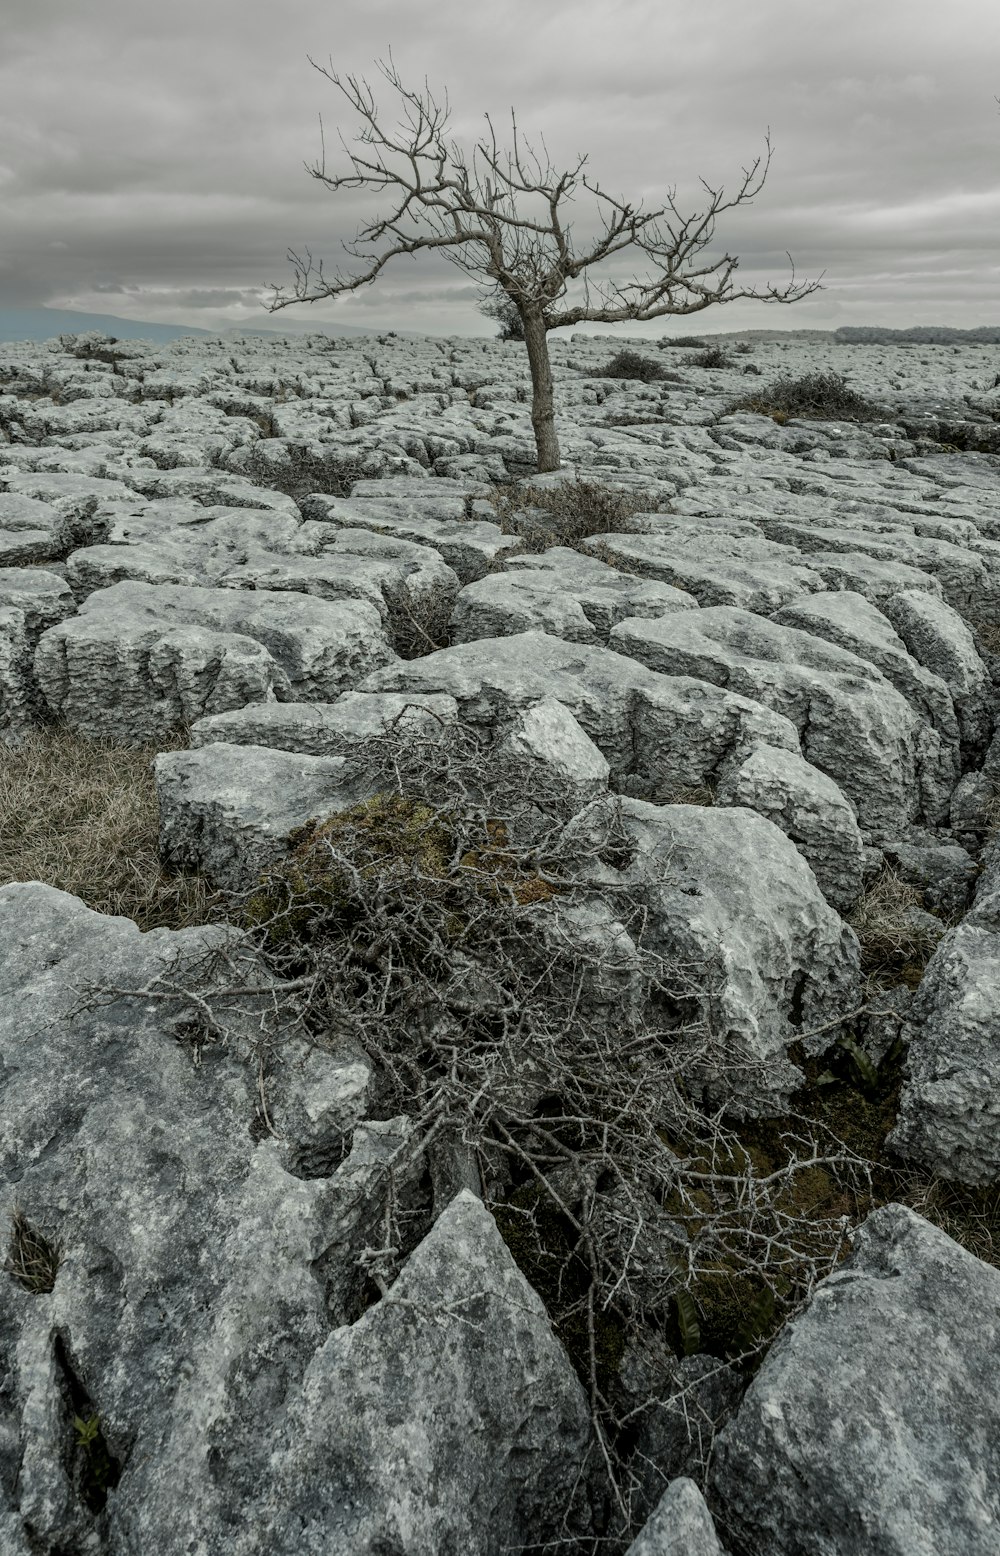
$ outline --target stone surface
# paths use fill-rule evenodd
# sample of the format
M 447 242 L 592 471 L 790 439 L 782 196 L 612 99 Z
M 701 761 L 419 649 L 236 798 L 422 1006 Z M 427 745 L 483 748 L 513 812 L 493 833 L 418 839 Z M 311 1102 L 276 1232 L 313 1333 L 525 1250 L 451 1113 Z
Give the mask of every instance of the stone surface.
M 774 1111 L 801 1082 L 801 1074 L 784 1054 L 790 1043 L 858 1005 L 859 958 L 857 938 L 821 896 L 814 876 L 785 834 L 752 810 L 681 805 L 658 807 L 636 800 L 621 801 L 621 823 L 634 848 L 632 863 L 619 869 L 605 864 L 599 878 L 630 884 L 630 897 L 642 902 L 648 913 L 647 944 L 671 966 L 699 967 L 707 976 L 707 1016 L 721 1045 L 716 1069 L 704 1079 L 713 1096 L 724 1097 L 736 1111 Z M 573 819 L 566 834 L 578 845 L 592 849 L 608 829 L 608 805 L 598 801 Z M 831 1031 L 805 1042 L 807 1053 L 822 1052 L 836 1035 Z
M 827 900 L 841 913 L 847 913 L 861 894 L 864 884 L 864 845 L 854 810 L 835 783 L 796 753 L 763 744 L 725 770 L 714 796 L 719 804 L 749 807 L 777 825 L 795 844 L 813 872 Z
M 81 734 L 116 738 L 137 746 L 205 715 L 264 700 L 329 700 L 393 658 L 376 608 L 359 601 L 329 602 L 296 595 L 121 583 L 87 597 L 76 616 L 42 634 L 35 656 L 35 672 L 51 712 Z
M 191 727 L 192 749 L 217 742 L 261 746 L 319 756 L 346 756 L 400 720 L 427 735 L 453 726 L 459 714 L 454 699 L 446 695 L 369 694 L 346 692 L 334 703 L 256 703 L 197 720 Z
M 997 1405 L 1000 1340 L 1000 1271 L 979 1261 L 910 1210 L 892 1204 L 874 1212 L 856 1235 L 853 1256 L 819 1286 L 804 1314 L 790 1324 L 771 1350 L 735 1417 L 717 1439 L 712 1480 L 721 1534 L 738 1550 L 767 1551 L 769 1556 L 990 1556 L 996 1549 L 1000 1512 Z
M 642 622 L 633 620 L 621 623 L 611 633 L 610 646 L 667 675 L 697 676 L 758 701 L 789 719 L 798 731 L 802 754 L 811 764 L 832 778 L 854 807 L 866 841 L 878 841 L 887 834 L 898 835 L 925 814 L 931 822 L 943 819 L 957 775 L 957 764 L 935 730 L 911 708 L 880 671 L 854 653 L 802 631 L 729 607 L 715 607 Z
M 681 1478 L 672 1482 L 663 1495 L 655 1511 L 641 1533 L 629 1548 L 627 1556 L 724 1556 L 711 1516 L 700 1491 L 691 1479 Z
M 283 854 L 288 833 L 312 819 L 323 819 L 363 799 L 365 790 L 343 757 L 323 757 L 254 746 L 214 742 L 196 750 L 160 753 L 153 761 L 160 817 L 159 846 L 161 860 L 171 871 L 201 871 L 215 887 L 238 892 L 252 885 L 260 871 Z
M 908 1044 L 905 1075 L 896 1124 L 889 1141 L 898 1152 L 943 1177 L 971 1184 L 986 1184 L 1000 1177 L 1000 861 L 995 845 L 988 856 L 972 911 L 942 938 L 927 967 L 907 1019 L 904 1035 Z
M 5 1078 L 0 1108 L 0 1203 L 58 1242 L 60 1257 L 53 1291 L 35 1295 L 7 1276 L 0 1285 L 0 1350 L 5 1364 L 0 1469 L 6 1549 L 101 1549 L 118 1556 L 153 1548 L 172 1556 L 198 1548 L 251 1556 L 343 1549 L 377 1555 L 392 1540 L 407 1550 L 487 1552 L 567 1527 L 585 1535 L 591 1518 L 579 1472 L 589 1446 L 590 1409 L 537 1297 L 521 1276 L 479 1200 L 463 1193 L 444 1211 L 377 1306 L 338 1328 L 336 1282 L 327 1307 L 323 1258 L 339 1245 L 338 1272 L 351 1268 L 380 1215 L 377 1149 L 317 1178 L 295 1170 L 315 1167 L 316 1119 L 327 1118 L 328 1135 L 349 1126 L 364 1084 L 355 1059 L 304 1053 L 302 1041 L 285 1033 L 285 1057 L 309 1057 L 283 1079 L 282 1122 L 308 1121 L 307 1139 L 252 1137 L 258 1094 L 255 1070 L 229 1046 L 205 1041 L 197 1064 L 189 1002 L 150 999 L 156 988 L 208 989 L 261 979 L 228 928 L 140 934 L 129 920 L 102 918 L 66 894 L 32 883 L 0 888 L 0 1060 Z M 71 1445 L 73 1410 L 98 1413 L 116 1481 L 103 1513 L 87 1507 Z M 89 980 L 127 992 L 71 1014 Z M 213 972 L 204 954 L 225 947 L 231 960 Z M 252 996 L 241 1033 L 250 1040 L 256 1027 Z
M 192 749 L 158 759 L 164 854 L 238 884 L 284 847 L 285 829 L 345 802 L 387 717 L 446 742 L 460 723 L 499 735 L 526 791 L 554 784 L 568 810 L 620 793 L 646 860 L 559 923 L 589 955 L 623 945 L 623 912 L 648 905 L 661 950 L 708 966 L 733 1109 L 783 1106 L 796 1076 L 783 1051 L 795 1035 L 859 1002 L 855 942 L 838 917 L 889 867 L 922 892 L 921 927 L 943 937 L 919 988 L 889 990 L 855 1033 L 873 1063 L 910 1041 L 895 1144 L 921 1169 L 985 1185 L 996 1181 L 999 880 L 994 847 L 1000 755 L 992 736 L 1000 660 L 991 647 L 1000 615 L 998 397 L 982 344 L 868 343 L 791 333 L 708 370 L 668 340 L 550 339 L 563 466 L 536 476 L 527 357 L 518 343 L 409 336 L 186 339 L 167 346 L 88 335 L 0 346 L 0 739 L 11 745 L 55 716 L 84 738 L 156 741 L 193 723 Z M 260 1072 L 252 1059 L 268 994 L 240 994 L 232 1045 L 209 1041 L 195 999 L 159 1000 L 179 949 L 208 951 L 225 930 L 140 934 L 42 886 L 0 887 L 0 1211 L 22 1202 L 65 1251 L 54 1292 L 35 1295 L 0 1277 L 0 1549 L 14 1554 L 307 1556 L 498 1551 L 587 1535 L 593 1446 L 580 1390 L 548 1323 L 467 1187 L 480 1179 L 435 1145 L 425 1163 L 410 1118 L 386 1118 L 364 1056 L 281 1028 Z M 859 1239 L 860 1258 L 833 1278 L 763 1364 L 743 1421 L 754 1450 L 729 1482 L 738 1556 L 992 1555 L 995 1484 L 993 1273 L 902 1212 L 879 1213 Z M 746 1381 L 705 1355 L 651 1370 L 627 1352 L 611 1388 L 642 1469 L 634 1510 L 657 1549 L 718 1549 L 690 1484 Z M 837 371 L 881 406 L 876 422 L 773 420 L 732 406 L 776 378 Z M 499 527 L 494 482 L 529 516 L 546 488 L 579 493 L 565 542 L 539 554 Z M 121 1478 L 99 1517 L 86 1507 L 71 1414 L 99 1410 Z M 583 481 L 607 484 L 636 509 L 619 530 L 590 518 Z M 619 346 L 655 357 L 667 376 L 645 382 L 603 376 Z M 146 990 L 60 1020 L 89 979 Z M 380 1254 L 388 1195 L 405 1208 L 403 1247 Z M 755 1099 L 736 1071 L 754 1058 L 770 1079 Z M 236 969 L 267 991 L 263 970 L 230 951 Z

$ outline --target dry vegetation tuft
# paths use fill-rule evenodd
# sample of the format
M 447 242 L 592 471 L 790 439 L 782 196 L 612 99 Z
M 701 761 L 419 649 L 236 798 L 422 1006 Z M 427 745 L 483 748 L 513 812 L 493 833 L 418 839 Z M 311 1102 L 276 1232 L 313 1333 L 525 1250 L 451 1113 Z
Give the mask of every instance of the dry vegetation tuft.
M 486 500 L 494 507 L 501 532 L 507 535 L 518 535 L 523 539 L 525 552 L 540 553 L 553 546 L 574 546 L 587 537 L 599 533 L 630 532 L 632 518 L 639 513 L 660 511 L 660 499 L 652 494 L 635 494 L 598 481 L 571 480 L 552 487 L 509 488 L 495 485 Z
M 863 968 L 870 974 L 895 975 L 895 981 L 917 983 L 940 938 L 925 921 L 923 891 L 899 878 L 892 870 L 886 869 L 864 894 L 847 918 L 861 944 Z
M 169 876 L 162 871 L 158 856 L 158 810 L 151 762 L 158 750 L 186 748 L 185 735 L 156 746 L 129 749 L 112 742 L 86 740 L 60 727 L 36 730 L 15 749 L 0 743 L 0 886 L 16 881 L 40 881 L 76 895 L 97 912 L 131 917 L 143 931 L 157 927 L 183 928 L 222 916 L 222 899 L 198 876 Z
M 59 1249 L 40 1230 L 29 1223 L 19 1206 L 15 1204 L 11 1214 L 11 1232 L 8 1253 L 3 1267 L 22 1287 L 33 1295 L 45 1295 L 53 1290 L 59 1265 Z

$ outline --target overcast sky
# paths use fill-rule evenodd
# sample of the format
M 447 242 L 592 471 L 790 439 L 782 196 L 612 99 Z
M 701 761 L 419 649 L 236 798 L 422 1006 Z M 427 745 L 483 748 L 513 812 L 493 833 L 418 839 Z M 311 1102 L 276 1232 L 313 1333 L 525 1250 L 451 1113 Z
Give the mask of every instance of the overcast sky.
M 561 172 L 587 153 L 585 173 L 607 193 L 655 208 L 672 185 L 682 212 L 704 201 L 699 176 L 731 192 L 771 131 L 774 153 L 767 183 L 752 205 L 722 217 L 710 256 L 738 254 L 742 285 L 787 281 L 789 250 L 801 277 L 824 275 L 824 290 L 792 307 L 737 302 L 687 319 L 617 327 L 630 335 L 872 324 L 1000 324 L 1000 7 L 995 0 L 834 0 L 825 6 L 788 0 L 551 0 L 542 8 L 533 0 L 366 0 L 355 9 L 318 0 L 4 0 L 0 53 L 0 306 L 53 306 L 218 329 L 234 324 L 350 325 L 465 335 L 496 333 L 475 307 L 484 290 L 437 254 L 393 259 L 373 284 L 346 298 L 264 314 L 270 283 L 290 284 L 286 249 L 310 247 L 332 273 L 360 268 L 340 246 L 376 213 L 388 214 L 388 195 L 327 190 L 303 170 L 320 155 L 319 115 L 324 116 L 330 172 L 349 169 L 336 131 L 355 149 L 361 122 L 343 95 L 307 61 L 369 81 L 387 131 L 399 130 L 402 104 L 374 63 L 391 53 L 403 83 L 451 104 L 446 136 L 470 152 L 489 118 L 506 146 L 514 107 L 520 133 Z M 601 230 L 594 197 L 581 188 L 569 213 L 578 249 Z M 615 278 L 649 274 L 644 256 L 635 251 Z

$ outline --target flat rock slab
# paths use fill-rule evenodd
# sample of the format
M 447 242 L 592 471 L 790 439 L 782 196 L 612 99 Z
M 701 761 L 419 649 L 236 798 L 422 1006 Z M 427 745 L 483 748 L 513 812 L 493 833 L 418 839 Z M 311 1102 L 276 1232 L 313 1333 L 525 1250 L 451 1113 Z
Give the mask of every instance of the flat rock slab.
M 736 606 L 768 615 L 795 597 L 824 588 L 824 581 L 793 548 L 756 536 L 730 536 L 716 530 L 708 537 L 696 526 L 679 522 L 670 531 L 649 535 L 605 534 L 590 537 L 583 545 L 588 553 L 625 570 L 690 592 L 701 606 Z
M 504 572 L 465 586 L 458 597 L 451 619 L 451 643 L 505 635 L 535 629 L 572 641 L 606 644 L 612 627 L 629 616 L 654 617 L 673 611 L 698 608 L 693 595 L 667 584 L 635 578 L 571 548 L 557 546 L 537 555 L 511 557 Z
M 1000 560 L 935 536 L 920 535 L 900 525 L 854 526 L 841 514 L 837 525 L 805 523 L 779 516 L 756 520 L 767 536 L 799 549 L 810 564 L 814 552 L 860 552 L 884 561 L 905 564 L 937 578 L 945 599 L 964 616 L 992 623 L 1000 620 Z
M 858 655 L 879 670 L 907 700 L 918 714 L 934 726 L 946 741 L 956 748 L 956 782 L 959 730 L 955 706 L 947 683 L 913 657 L 888 616 L 858 592 L 843 590 L 826 592 L 789 604 L 771 618 L 777 623 L 810 633 Z M 952 615 L 971 641 L 971 636 L 959 617 L 939 600 L 940 608 Z
M 329 701 L 377 667 L 395 660 L 376 609 L 362 601 L 329 602 L 294 594 L 194 588 L 125 582 L 88 596 L 76 616 L 43 634 L 35 656 L 35 672 L 52 712 L 82 734 L 142 744 L 209 713 L 270 699 Z
M 809 552 L 808 564 L 816 571 L 830 590 L 848 590 L 861 594 L 881 608 L 884 601 L 900 592 L 921 590 L 937 597 L 942 597 L 941 584 L 937 578 L 903 562 L 872 556 L 860 551 L 847 550 L 842 552 L 829 551 Z
M 695 676 L 755 699 L 787 717 L 798 730 L 804 757 L 834 780 L 855 809 L 866 840 L 903 836 L 909 825 L 924 816 L 933 823 L 944 818 L 956 777 L 954 754 L 877 669 L 856 654 L 810 634 L 742 610 L 719 607 L 643 621 L 624 621 L 612 631 L 611 646 L 666 674 Z
M 454 699 L 446 695 L 426 695 L 414 697 L 400 693 L 345 693 L 334 703 L 261 703 L 200 719 L 190 728 L 192 749 L 218 742 L 256 746 L 320 756 L 347 757 L 399 719 L 426 734 L 446 729 L 457 723 L 458 709 Z
M 307 520 L 349 529 L 364 528 L 379 534 L 428 546 L 437 551 L 463 584 L 475 581 L 493 570 L 508 554 L 520 551 L 523 543 L 519 537 L 504 535 L 497 524 L 482 518 L 464 518 L 464 500 L 449 499 L 454 506 L 453 516 L 441 517 L 441 497 L 425 505 L 408 499 L 381 498 L 347 499 L 313 494 L 303 500 L 302 513 Z
M 890 1205 L 874 1212 L 856 1235 L 852 1257 L 818 1287 L 806 1312 L 786 1328 L 772 1347 L 735 1417 L 716 1440 L 713 1479 L 720 1529 L 736 1548 L 779 1556 L 995 1556 L 1000 1520 L 1000 1271 L 980 1261 L 904 1206 Z

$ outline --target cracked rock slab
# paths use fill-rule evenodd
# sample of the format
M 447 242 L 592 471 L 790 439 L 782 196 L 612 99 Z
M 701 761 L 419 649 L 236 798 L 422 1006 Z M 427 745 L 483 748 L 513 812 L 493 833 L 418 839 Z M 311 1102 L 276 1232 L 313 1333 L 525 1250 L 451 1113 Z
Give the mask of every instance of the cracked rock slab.
M 694 676 L 756 700 L 791 720 L 798 731 L 803 756 L 836 783 L 854 807 L 866 841 L 902 835 L 910 824 L 925 816 L 934 823 L 946 815 L 955 777 L 954 758 L 939 736 L 879 671 L 859 655 L 805 632 L 742 610 L 718 606 L 649 621 L 625 621 L 613 630 L 610 645 L 664 674 Z
M 125 582 L 87 597 L 76 616 L 43 634 L 35 654 L 35 673 L 52 713 L 82 735 L 115 738 L 133 746 L 153 740 L 204 715 L 269 699 L 330 701 L 374 669 L 394 661 L 377 610 L 362 601 L 330 602 L 280 593 L 235 591 Z

